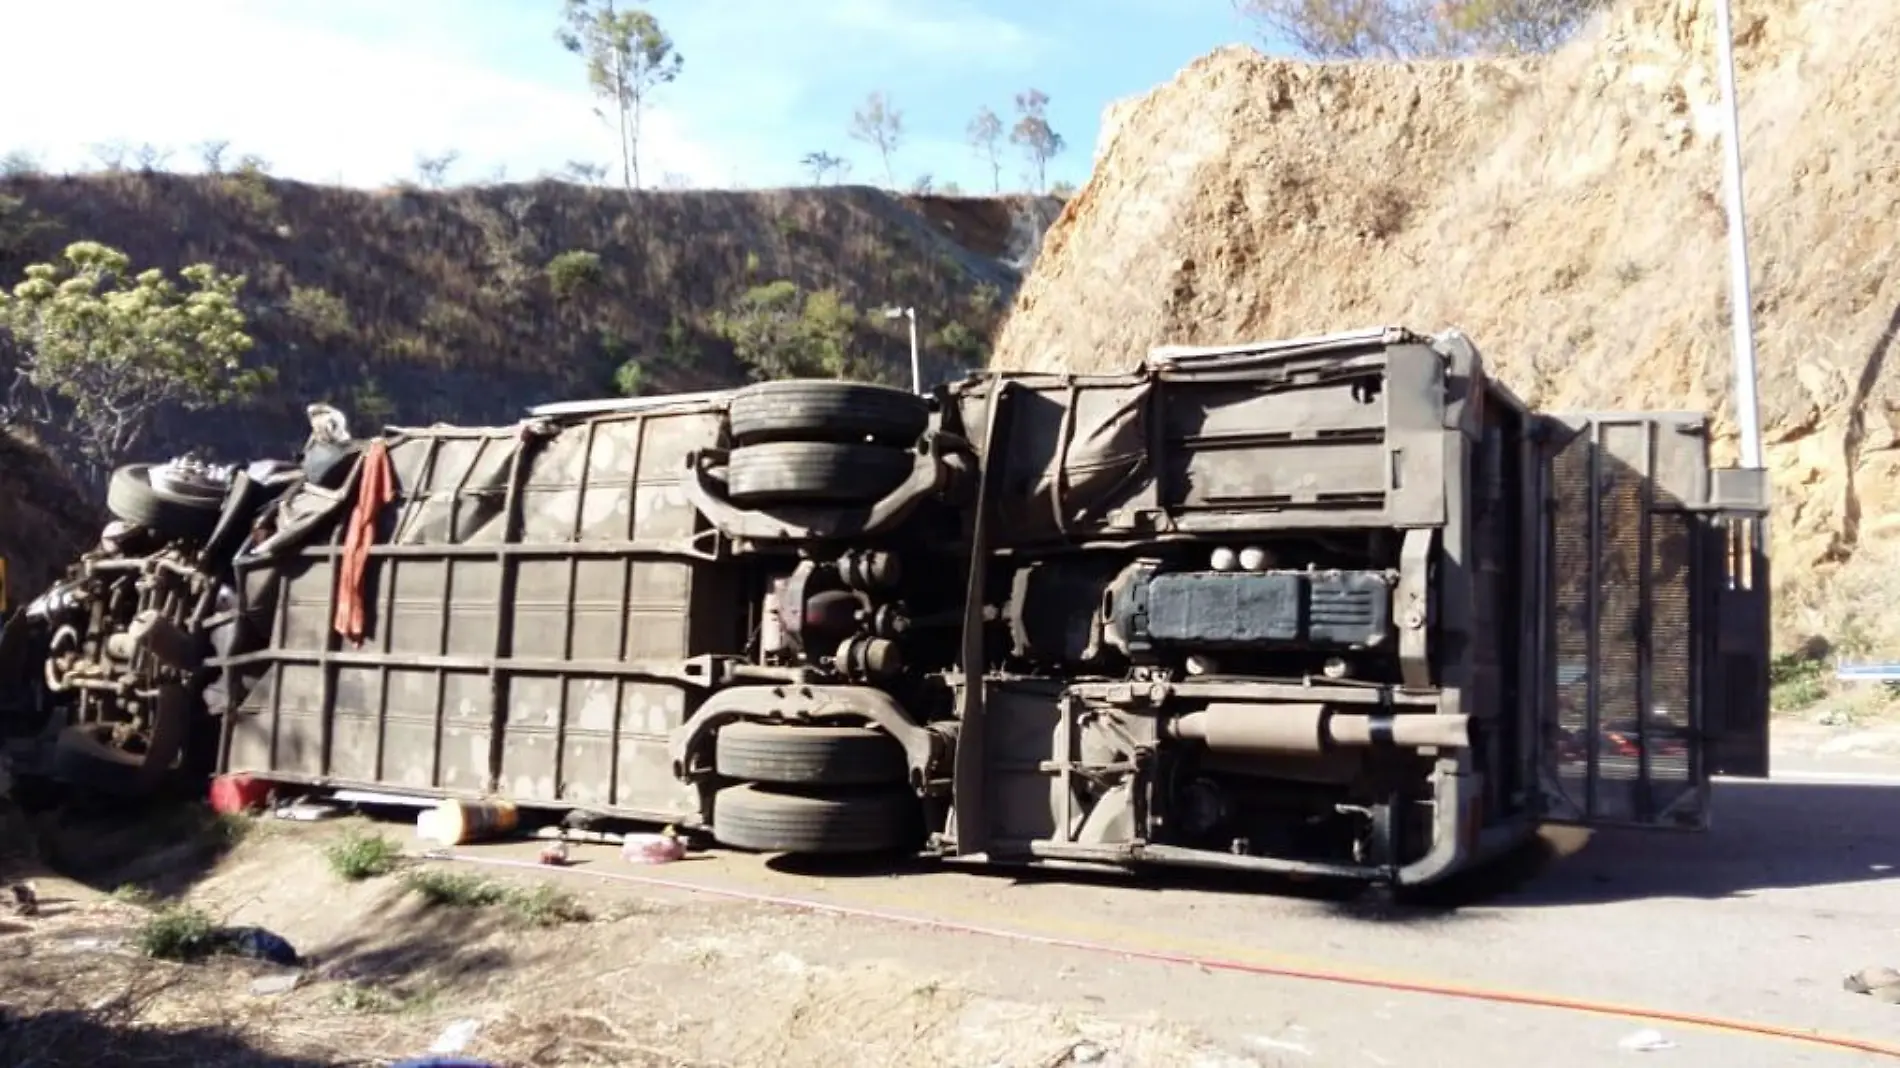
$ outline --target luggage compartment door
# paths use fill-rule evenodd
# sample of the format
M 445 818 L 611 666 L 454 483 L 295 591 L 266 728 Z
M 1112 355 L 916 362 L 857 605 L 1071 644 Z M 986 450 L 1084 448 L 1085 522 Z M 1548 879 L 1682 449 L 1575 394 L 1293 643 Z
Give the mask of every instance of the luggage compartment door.
M 1766 571 L 1737 572 L 1730 547 L 1736 528 L 1709 509 L 1711 479 L 1706 421 L 1695 413 L 1590 414 L 1551 416 L 1545 454 L 1543 597 L 1547 615 L 1542 654 L 1547 677 L 1541 698 L 1537 777 L 1546 818 L 1559 822 L 1692 829 L 1707 827 L 1709 779 L 1718 761 L 1750 764 L 1751 737 L 1758 736 L 1765 771 L 1766 693 L 1717 677 L 1751 658 L 1766 662 Z M 1740 708 L 1712 709 L 1733 699 L 1761 703 L 1760 722 Z M 1754 606 L 1761 610 L 1732 629 L 1727 625 L 1736 610 Z M 1737 579 L 1755 585 L 1735 591 Z

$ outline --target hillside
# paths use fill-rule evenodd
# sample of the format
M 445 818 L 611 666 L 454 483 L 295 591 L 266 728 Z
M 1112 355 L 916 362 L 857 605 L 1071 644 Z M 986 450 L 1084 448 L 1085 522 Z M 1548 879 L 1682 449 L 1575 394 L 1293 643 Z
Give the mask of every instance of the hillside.
M 103 512 L 73 486 L 55 458 L 31 441 L 0 430 L 0 558 L 7 562 L 10 605 L 0 605 L 0 609 L 19 608 L 35 597 L 70 564 L 74 555 L 93 541 L 104 521 Z
M 643 391 L 700 388 L 743 381 L 747 374 L 711 323 L 747 290 L 785 279 L 807 292 L 830 288 L 862 312 L 857 348 L 882 361 L 895 381 L 908 379 L 906 326 L 877 314 L 886 303 L 916 306 L 929 378 L 981 364 L 997 319 L 1057 204 L 1042 198 L 907 197 L 863 187 L 724 192 L 647 192 L 639 194 L 550 182 L 428 192 L 410 189 L 366 191 L 275 180 L 255 173 L 214 176 L 124 173 L 0 179 L 0 205 L 15 197 L 14 218 L 0 220 L 0 279 L 11 285 L 25 264 L 51 257 L 68 241 L 86 237 L 122 248 L 139 268 L 205 262 L 249 277 L 244 295 L 258 341 L 254 358 L 278 370 L 271 392 L 216 419 L 168 417 L 142 455 L 201 445 L 231 459 L 295 448 L 305 434 L 302 406 L 320 398 L 339 404 L 364 422 L 509 420 L 533 402 L 613 394 L 618 370 L 636 362 Z M 549 263 L 570 250 L 598 255 L 599 268 L 564 290 L 550 281 Z
M 1112 107 L 1094 175 L 1059 217 L 997 340 L 996 366 L 1088 370 L 1131 365 L 1153 344 L 1283 336 L 1380 323 L 1467 330 L 1500 376 L 1531 401 L 1550 407 L 1708 408 L 1720 413 L 1721 450 L 1733 457 L 1718 101 L 1707 0 L 1636 0 L 1562 51 L 1541 61 L 1305 65 L 1230 47 L 1203 58 L 1145 97 Z M 1900 187 L 1900 143 L 1884 125 L 1900 102 L 1900 8 L 1825 0 L 1740 0 L 1737 28 L 1765 435 L 1778 498 L 1773 540 L 1782 642 L 1823 634 L 1849 654 L 1900 653 L 1900 619 L 1888 610 L 1900 585 L 1896 484 L 1900 371 L 1886 364 L 1900 309 L 1894 242 Z

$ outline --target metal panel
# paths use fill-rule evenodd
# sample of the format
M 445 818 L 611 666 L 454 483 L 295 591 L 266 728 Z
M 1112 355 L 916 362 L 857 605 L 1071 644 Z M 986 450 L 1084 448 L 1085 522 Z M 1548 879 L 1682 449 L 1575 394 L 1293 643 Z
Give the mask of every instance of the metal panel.
M 1698 745 L 1704 714 L 1702 638 L 1709 622 L 1697 606 L 1704 579 L 1699 547 L 1705 523 L 1677 493 L 1696 481 L 1684 476 L 1695 463 L 1706 469 L 1706 438 L 1662 417 L 1618 416 L 1576 418 L 1569 433 L 1560 432 L 1547 459 L 1551 494 L 1546 515 L 1550 658 L 1541 775 L 1546 811 L 1552 819 L 1592 823 L 1700 827 L 1706 819 L 1707 773 Z
M 1714 623 L 1703 637 L 1702 651 L 1712 668 L 1706 673 L 1708 715 L 1704 727 L 1704 742 L 1711 774 L 1765 779 L 1770 773 L 1769 743 L 1771 620 L 1771 585 L 1764 519 L 1726 517 L 1705 530 L 1703 567 L 1712 578 L 1704 599 Z
M 567 425 L 539 442 L 508 428 L 411 430 L 391 442 L 398 501 L 386 509 L 364 582 L 370 627 L 360 649 L 339 641 L 333 629 L 339 535 L 306 546 L 243 583 L 248 592 L 275 586 L 275 616 L 259 679 L 231 718 L 224 769 L 289 780 L 450 796 L 501 794 L 522 803 L 587 808 L 671 820 L 697 812 L 696 796 L 672 777 L 664 739 L 697 707 L 701 694 L 688 658 L 741 651 L 743 606 L 732 602 L 732 579 L 701 552 L 702 524 L 679 487 L 686 453 L 718 442 L 717 411 L 671 409 L 608 414 Z

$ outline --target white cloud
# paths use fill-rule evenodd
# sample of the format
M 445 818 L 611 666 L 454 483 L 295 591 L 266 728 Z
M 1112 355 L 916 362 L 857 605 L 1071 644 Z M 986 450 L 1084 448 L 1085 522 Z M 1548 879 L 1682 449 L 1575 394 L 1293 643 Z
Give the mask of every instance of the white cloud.
M 95 0 L 86 4 L 17 4 L 7 15 L 9 39 L 41 43 L 41 47 L 15 47 L 0 68 L 0 98 L 14 102 L 0 122 L 0 152 L 23 148 L 57 169 L 86 164 L 90 145 L 120 141 L 178 148 L 172 166 L 192 166 L 190 144 L 228 138 L 233 154 L 256 153 L 271 161 L 277 175 L 376 186 L 413 174 L 417 155 L 456 149 L 462 158 L 452 176 L 475 177 L 505 165 L 515 178 L 562 167 L 570 158 L 607 162 L 615 156 L 614 134 L 592 114 L 592 101 L 572 81 L 503 72 L 493 58 L 508 51 L 484 33 L 520 10 L 517 5 L 411 0 L 406 6 L 440 12 L 439 19 L 414 11 L 378 21 L 370 5 L 341 0 L 336 7 L 315 8 L 328 22 L 313 24 L 293 6 L 240 0 Z M 642 136 L 642 168 L 652 181 L 671 171 L 705 184 L 720 184 L 753 162 L 694 137 L 664 105 L 647 113 Z M 550 19 L 536 18 L 537 38 L 502 43 L 557 53 Z M 363 19 L 334 18 L 353 10 L 371 13 Z M 496 13 L 499 23 L 461 17 Z

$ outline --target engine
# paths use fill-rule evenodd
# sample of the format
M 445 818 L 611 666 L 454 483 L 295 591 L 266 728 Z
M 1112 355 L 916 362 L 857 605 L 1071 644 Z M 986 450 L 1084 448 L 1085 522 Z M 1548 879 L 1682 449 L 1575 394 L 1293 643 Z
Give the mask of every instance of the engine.
M 854 681 L 877 682 L 893 680 L 906 669 L 900 642 L 911 626 L 898 590 L 904 575 L 897 555 L 883 551 L 851 552 L 831 561 L 802 560 L 789 575 L 774 579 L 765 599 L 761 630 L 760 655 L 769 664 L 798 665 Z

